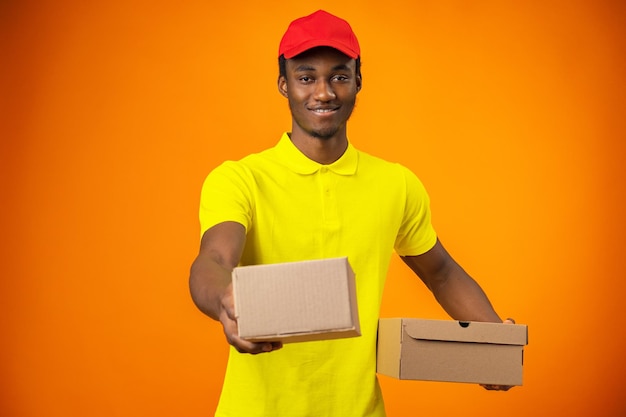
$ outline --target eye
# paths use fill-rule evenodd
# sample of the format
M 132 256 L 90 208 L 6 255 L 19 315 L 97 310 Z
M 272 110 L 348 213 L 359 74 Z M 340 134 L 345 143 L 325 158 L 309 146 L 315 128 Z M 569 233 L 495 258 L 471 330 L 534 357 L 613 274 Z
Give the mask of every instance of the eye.
M 345 82 L 349 80 L 349 77 L 345 75 L 335 75 L 333 78 L 334 81 L 343 82 Z
M 298 78 L 301 83 L 309 83 L 313 81 L 312 77 L 308 76 L 302 76 Z

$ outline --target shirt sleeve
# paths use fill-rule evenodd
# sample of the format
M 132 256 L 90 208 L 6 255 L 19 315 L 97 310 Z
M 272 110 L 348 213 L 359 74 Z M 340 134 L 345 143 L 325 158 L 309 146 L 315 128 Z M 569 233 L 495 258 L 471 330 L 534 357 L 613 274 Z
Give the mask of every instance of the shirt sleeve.
M 204 182 L 201 193 L 199 215 L 201 230 L 201 235 L 210 228 L 222 222 L 229 221 L 240 223 L 248 230 L 251 223 L 253 210 L 253 198 L 252 185 L 254 181 L 253 176 L 243 164 L 231 161 L 226 161 L 216 168 L 208 175 Z
M 430 199 L 424 186 L 414 173 L 403 166 L 406 190 L 406 195 L 403 219 L 396 239 L 394 247 L 399 256 L 414 256 L 422 254 L 431 249 L 436 244 L 437 236 L 431 222 Z

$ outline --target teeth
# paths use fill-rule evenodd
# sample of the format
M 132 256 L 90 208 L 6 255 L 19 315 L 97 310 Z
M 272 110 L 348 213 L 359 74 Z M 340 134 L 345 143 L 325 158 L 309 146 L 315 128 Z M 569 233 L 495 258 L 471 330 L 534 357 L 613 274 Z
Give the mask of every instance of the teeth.
M 334 110 L 332 109 L 317 109 L 313 111 L 321 113 L 331 112 Z

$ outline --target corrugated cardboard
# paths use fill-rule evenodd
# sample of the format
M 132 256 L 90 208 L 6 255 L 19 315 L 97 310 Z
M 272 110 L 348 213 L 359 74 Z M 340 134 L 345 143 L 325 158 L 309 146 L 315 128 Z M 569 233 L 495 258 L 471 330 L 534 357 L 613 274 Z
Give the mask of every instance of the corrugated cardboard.
M 294 342 L 360 336 L 360 330 L 356 294 L 355 276 L 347 257 L 330 259 L 239 267 L 234 269 L 232 277 L 236 316 L 238 321 L 239 336 L 245 339 L 255 341 L 269 340 L 273 341 Z
M 401 318 L 379 319 L 377 363 L 377 372 L 400 379 L 457 382 L 504 385 L 523 385 L 523 350 L 527 342 L 527 325 L 474 322 L 463 322 L 448 320 L 432 320 Z

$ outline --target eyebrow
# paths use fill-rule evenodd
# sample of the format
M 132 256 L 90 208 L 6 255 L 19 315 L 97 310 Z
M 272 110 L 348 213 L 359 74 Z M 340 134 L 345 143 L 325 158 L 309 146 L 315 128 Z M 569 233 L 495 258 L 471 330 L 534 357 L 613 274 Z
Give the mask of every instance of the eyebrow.
M 306 64 L 302 64 L 295 68 L 295 72 L 297 72 L 316 71 L 316 68 L 312 66 Z M 351 69 L 345 64 L 339 64 L 332 68 L 331 71 L 338 71 L 340 70 L 347 71 Z

